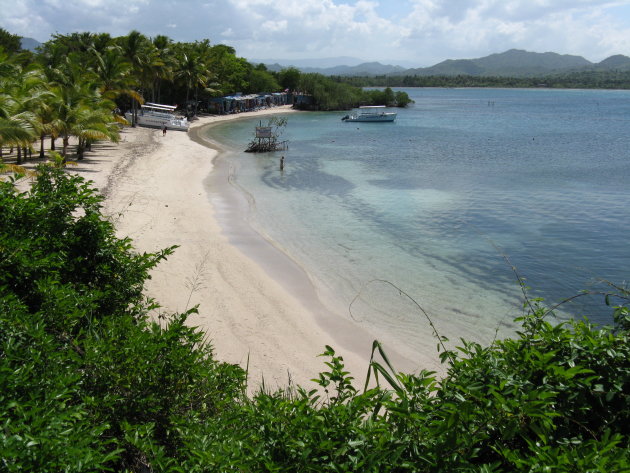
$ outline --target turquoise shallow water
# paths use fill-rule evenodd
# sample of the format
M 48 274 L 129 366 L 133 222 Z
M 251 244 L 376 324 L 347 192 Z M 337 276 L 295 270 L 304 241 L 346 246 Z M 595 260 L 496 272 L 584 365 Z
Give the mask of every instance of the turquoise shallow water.
M 606 290 L 602 279 L 624 285 L 630 265 L 630 91 L 461 89 L 405 89 L 417 103 L 399 111 L 396 123 L 343 123 L 340 119 L 346 112 L 291 114 L 282 138 L 290 140 L 290 149 L 281 153 L 243 154 L 259 118 L 231 122 L 212 128 L 212 137 L 233 150 L 222 157 L 232 169 L 233 181 L 249 199 L 249 223 L 306 269 L 327 307 L 348 318 L 350 303 L 354 319 L 400 346 L 402 352 L 416 349 L 430 331 L 420 309 L 391 284 L 408 294 L 431 316 L 441 333 L 453 339 L 464 337 L 488 342 L 498 328 L 501 334 L 514 330 L 512 319 L 522 313 L 523 298 L 511 265 L 526 282 L 532 297 L 543 297 L 551 306 L 584 290 Z M 557 316 L 587 316 L 600 323 L 610 322 L 610 310 L 603 306 L 603 297 L 587 296 L 563 305 Z M 285 170 L 279 171 L 280 155 L 286 156 Z

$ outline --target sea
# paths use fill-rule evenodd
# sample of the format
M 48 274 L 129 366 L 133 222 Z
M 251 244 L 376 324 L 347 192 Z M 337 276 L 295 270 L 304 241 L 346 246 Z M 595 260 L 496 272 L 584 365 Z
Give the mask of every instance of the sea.
M 436 333 L 456 344 L 462 339 L 486 343 L 520 329 L 515 319 L 528 312 L 528 302 L 550 309 L 547 317 L 553 323 L 586 317 L 599 325 L 612 323 L 612 308 L 606 305 L 604 294 L 628 287 L 630 256 L 630 91 L 603 90 L 410 88 L 404 90 L 415 103 L 398 111 L 394 123 L 346 123 L 340 119 L 349 112 L 301 112 L 287 115 L 280 140 L 288 140 L 288 150 L 269 153 L 244 153 L 257 125 L 268 125 L 268 116 L 230 121 L 211 128 L 208 133 L 227 150 L 218 158 L 229 171 L 229 182 L 245 201 L 247 225 L 304 270 L 321 301 L 331 313 L 350 319 L 411 358 L 417 350 L 437 350 Z M 237 216 L 226 212 L 221 219 L 226 226 Z M 283 171 L 279 165 L 281 156 L 286 157 Z

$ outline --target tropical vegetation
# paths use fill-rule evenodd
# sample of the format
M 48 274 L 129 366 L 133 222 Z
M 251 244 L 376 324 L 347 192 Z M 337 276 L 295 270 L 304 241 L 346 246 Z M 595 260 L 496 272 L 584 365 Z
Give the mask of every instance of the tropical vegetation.
M 481 76 L 457 74 L 451 75 L 391 75 L 365 76 L 335 76 L 330 78 L 337 82 L 358 87 L 467 87 L 512 88 L 541 88 L 610 89 L 630 89 L 630 71 L 608 70 L 586 70 L 588 71 L 566 72 L 536 76 L 521 77 L 501 76 Z
M 159 304 L 143 295 L 150 271 L 177 249 L 173 247 L 154 253 L 134 253 L 130 239 L 116 237 L 114 225 L 100 213 L 103 199 L 84 179 L 65 173 L 63 163 L 69 153 L 70 137 L 76 138 L 78 158 L 97 139 L 118 140 L 119 109 L 133 110 L 145 99 L 192 105 L 192 112 L 206 97 L 265 86 L 307 91 L 320 109 L 351 106 L 369 100 L 395 103 L 405 99 L 389 90 L 364 92 L 325 78 L 288 69 L 274 75 L 235 56 L 233 48 L 204 42 L 176 43 L 165 37 L 147 38 L 136 31 L 122 38 L 86 33 L 56 36 L 36 54 L 7 50 L 0 53 L 0 150 L 16 150 L 16 165 L 28 157 L 34 140 L 61 140 L 61 153 L 52 153 L 54 166 L 39 165 L 33 186 L 24 192 L 19 175 L 0 182 L 0 470 L 10 472 L 35 471 L 98 472 L 102 471 L 187 472 L 433 472 L 456 471 L 509 472 L 630 471 L 630 291 L 612 285 L 602 299 L 611 309 L 611 326 L 594 326 L 584 319 L 552 324 L 542 301 L 526 299 L 520 329 L 514 337 L 484 346 L 461 339 L 458 349 L 447 350 L 438 333 L 435 338 L 446 373 L 441 377 L 430 371 L 399 373 L 376 341 L 364 384 L 358 385 L 333 347 L 323 347 L 322 373 L 313 373 L 315 388 L 291 385 L 277 390 L 248 386 L 247 368 L 222 362 L 204 334 L 186 324 L 187 318 L 204 307 L 154 318 Z
M 36 181 L 28 192 L 20 192 L 13 182 L 0 182 L 0 463 L 2 471 L 291 472 L 425 472 L 464 471 L 503 472 L 624 472 L 630 469 L 630 318 L 628 289 L 614 286 L 604 300 L 611 305 L 614 324 L 599 328 L 582 319 L 553 325 L 541 301 L 527 300 L 519 331 L 512 339 L 498 340 L 487 346 L 461 340 L 457 349 L 445 351 L 442 338 L 436 338 L 446 373 L 441 379 L 428 370 L 410 374 L 396 371 L 376 341 L 365 384 L 358 386 L 332 347 L 323 347 L 323 372 L 314 374 L 315 389 L 291 385 L 278 390 L 248 387 L 246 369 L 222 362 L 202 333 L 186 324 L 186 318 L 204 307 L 151 319 L 158 304 L 142 294 L 150 270 L 177 249 L 171 247 L 156 253 L 135 254 L 128 239 L 117 239 L 112 223 L 101 214 L 102 197 L 82 179 L 54 167 L 40 166 Z
M 135 30 L 123 37 L 112 37 L 108 34 L 78 33 L 56 36 L 39 47 L 37 53 L 20 50 L 20 37 L 0 29 L 0 154 L 7 149 L 16 152 L 16 164 L 20 164 L 32 154 L 32 144 L 39 139 L 40 158 L 44 158 L 44 139 L 50 139 L 50 150 L 56 150 L 57 140 L 61 139 L 61 153 L 65 158 L 69 151 L 70 137 L 77 141 L 76 155 L 79 160 L 95 140 L 118 140 L 120 123 L 125 123 L 121 111 L 131 111 L 131 125 L 135 123 L 138 106 L 145 101 L 179 104 L 182 112 L 193 115 L 213 97 L 241 92 L 280 91 L 284 84 L 298 87 L 290 73 L 273 75 L 261 65 L 255 67 L 236 55 L 234 49 L 225 45 L 212 45 L 206 40 L 189 43 L 178 43 L 165 36 L 149 38 Z
M 373 91 L 366 92 L 356 87 L 339 84 L 319 74 L 303 74 L 293 67 L 271 73 L 263 64 L 253 65 L 236 55 L 234 48 L 223 44 L 211 45 L 208 39 L 191 43 L 175 42 L 163 34 L 150 38 L 135 30 L 125 36 L 113 37 L 106 33 L 95 34 L 87 32 L 57 35 L 39 47 L 36 54 L 21 50 L 19 37 L 0 28 L 0 145 L 17 151 L 16 161 L 19 165 L 32 151 L 31 143 L 38 137 L 40 144 L 40 158 L 44 158 L 44 139 L 51 138 L 50 150 L 55 150 L 57 138 L 61 139 L 62 156 L 66 157 L 71 136 L 78 141 L 76 154 L 79 161 L 94 140 L 118 140 L 119 123 L 125 123 L 121 111 L 131 111 L 131 124 L 135 125 L 139 105 L 145 101 L 178 104 L 181 111 L 191 116 L 206 108 L 213 98 L 241 92 L 245 94 L 265 92 L 289 91 L 309 95 L 308 108 L 319 110 L 345 109 L 364 104 L 382 104 L 404 106 L 410 101 L 404 92 L 378 94 Z

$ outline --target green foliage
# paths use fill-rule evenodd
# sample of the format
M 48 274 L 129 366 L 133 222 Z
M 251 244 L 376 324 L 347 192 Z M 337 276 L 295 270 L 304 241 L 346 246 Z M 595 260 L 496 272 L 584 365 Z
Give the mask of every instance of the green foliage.
M 278 74 L 278 80 L 282 87 L 291 91 L 296 91 L 299 86 L 301 73 L 298 69 L 293 67 L 289 67 L 281 70 Z
M 355 87 L 345 84 L 338 83 L 327 77 L 320 74 L 301 74 L 299 88 L 302 93 L 312 96 L 313 104 L 308 108 L 319 110 L 343 110 L 358 106 L 361 102 L 362 91 Z
M 475 76 L 471 75 L 440 75 L 428 76 L 412 75 L 400 76 L 396 75 L 363 77 L 351 76 L 333 76 L 332 80 L 360 87 L 484 87 L 507 88 L 534 88 L 538 87 L 559 88 L 612 89 L 630 89 L 630 71 L 616 70 L 589 70 L 578 72 L 570 72 L 534 77 Z
M 66 175 L 51 167 L 39 166 L 39 176 L 29 193 L 18 193 L 9 183 L 2 183 L 0 190 L 0 221 L 4 222 L 0 230 L 0 286 L 10 291 L 31 311 L 36 312 L 48 304 L 56 305 L 53 292 L 71 284 L 75 291 L 89 300 L 90 311 L 96 318 L 113 314 L 141 301 L 144 281 L 150 269 L 173 250 L 169 249 L 157 254 L 132 255 L 130 240 L 116 238 L 112 224 L 102 218 L 100 211 L 102 198 L 79 177 Z
M 0 455 L 3 471 L 113 471 L 136 470 L 144 465 L 176 464 L 177 448 L 184 444 L 187 430 L 180 427 L 215 415 L 242 394 L 243 370 L 213 361 L 211 346 L 204 343 L 202 334 L 184 324 L 189 313 L 169 317 L 162 326 L 147 319 L 148 310 L 154 306 L 141 295 L 149 270 L 171 252 L 173 248 L 154 254 L 135 254 L 128 239 L 116 239 L 113 226 L 100 213 L 101 198 L 81 178 L 65 175 L 61 169 L 41 166 L 31 192 L 18 193 L 12 183 L 0 182 L 0 319 L 0 423 L 4 432 L 0 437 Z
M 41 166 L 31 192 L 18 192 L 10 181 L 0 185 L 0 470 L 11 472 L 29 471 L 280 472 L 442 472 L 447 471 L 522 472 L 624 472 L 630 470 L 630 356 L 628 290 L 617 286 L 606 298 L 614 313 L 615 326 L 598 328 L 583 320 L 554 325 L 545 320 L 546 310 L 528 300 L 529 312 L 520 319 L 522 328 L 514 337 L 485 346 L 462 340 L 459 349 L 442 353 L 447 373 L 439 380 L 433 372 L 397 373 L 379 343 L 375 341 L 365 386 L 359 391 L 342 358 L 328 345 L 324 351 L 325 369 L 315 378 L 316 388 L 309 390 L 299 386 L 247 395 L 245 373 L 240 367 L 218 362 L 203 334 L 185 323 L 194 309 L 153 321 L 147 316 L 156 305 L 141 294 L 150 270 L 172 251 L 172 247 L 156 254 L 135 254 L 128 239 L 116 239 L 113 226 L 100 213 L 102 198 L 80 178 L 66 175 L 62 169 Z
M 17 52 L 21 50 L 21 37 L 10 33 L 4 29 L 0 27 L 0 50 L 3 50 L 8 53 L 13 53 Z
M 395 100 L 396 106 L 401 107 L 405 107 L 409 104 L 414 102 L 409 96 L 406 92 L 401 91 L 397 91 L 395 94 Z
M 273 75 L 265 70 L 254 69 L 249 73 L 248 84 L 248 88 L 244 91 L 247 93 L 258 93 L 268 91 L 276 91 L 280 89 L 280 86 Z
M 383 105 L 391 107 L 406 107 L 409 103 L 413 103 L 407 93 L 402 91 L 398 91 L 394 93 L 390 87 L 388 87 L 383 90 L 373 89 L 363 91 L 362 103 L 366 105 Z

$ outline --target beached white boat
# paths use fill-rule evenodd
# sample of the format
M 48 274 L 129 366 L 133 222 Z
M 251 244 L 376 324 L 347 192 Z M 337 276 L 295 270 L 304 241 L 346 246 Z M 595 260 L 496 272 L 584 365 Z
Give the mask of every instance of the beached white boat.
M 359 113 L 351 114 L 347 115 L 342 118 L 342 121 L 349 122 L 393 122 L 397 116 L 397 112 L 384 112 L 385 106 L 363 106 L 359 108 Z
M 184 117 L 179 117 L 174 114 L 175 106 L 152 103 L 148 102 L 142 105 L 137 117 L 137 124 L 141 126 L 159 128 L 166 126 L 168 130 L 174 130 L 187 131 L 189 127 L 189 121 Z M 126 119 L 130 122 L 132 121 L 131 112 L 125 114 Z

